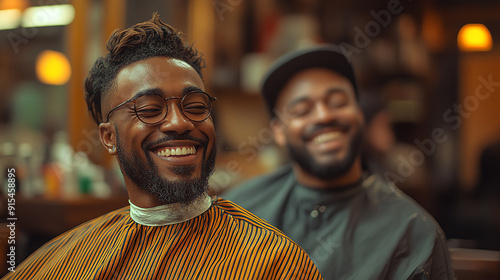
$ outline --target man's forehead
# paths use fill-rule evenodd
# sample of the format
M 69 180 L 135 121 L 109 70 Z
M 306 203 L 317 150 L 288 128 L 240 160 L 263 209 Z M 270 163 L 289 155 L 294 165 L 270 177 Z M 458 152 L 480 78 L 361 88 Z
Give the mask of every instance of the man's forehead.
M 151 88 L 163 88 L 166 92 L 170 91 L 175 94 L 187 87 L 197 87 L 204 91 L 204 85 L 203 81 L 197 72 L 187 63 L 182 60 L 162 57 L 154 57 L 131 64 L 121 70 L 118 74 L 115 80 L 118 91 L 131 98 L 135 93 Z
M 310 68 L 301 71 L 292 76 L 282 89 L 278 98 L 279 99 L 285 99 L 293 98 L 298 95 L 308 95 L 316 92 L 325 94 L 333 88 L 345 91 L 354 95 L 354 89 L 352 84 L 348 78 L 334 71 L 323 68 Z
M 290 77 L 285 86 L 298 80 L 309 80 L 317 82 L 320 79 L 341 80 L 345 80 L 349 82 L 350 84 L 350 81 L 343 75 L 338 72 L 329 69 L 323 68 L 308 68 L 294 74 L 294 75 Z
M 186 62 L 178 59 L 166 57 L 154 57 L 137 61 L 122 68 L 118 73 L 116 79 L 119 85 L 123 82 L 137 82 L 141 83 L 152 82 L 162 82 L 162 80 L 170 77 L 175 72 L 184 70 L 196 80 L 201 80 L 201 79 L 193 67 Z

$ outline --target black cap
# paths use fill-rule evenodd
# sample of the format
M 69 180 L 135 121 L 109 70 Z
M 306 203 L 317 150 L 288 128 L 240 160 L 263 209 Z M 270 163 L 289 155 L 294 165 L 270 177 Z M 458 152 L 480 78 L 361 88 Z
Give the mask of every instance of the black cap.
M 324 45 L 311 48 L 303 49 L 286 54 L 279 58 L 273 63 L 263 79 L 262 94 L 272 118 L 275 116 L 273 110 L 279 94 L 287 82 L 297 73 L 303 70 L 311 68 L 325 68 L 334 71 L 347 78 L 352 84 L 357 98 L 357 88 L 355 76 L 353 68 L 350 62 L 339 47 L 334 45 Z

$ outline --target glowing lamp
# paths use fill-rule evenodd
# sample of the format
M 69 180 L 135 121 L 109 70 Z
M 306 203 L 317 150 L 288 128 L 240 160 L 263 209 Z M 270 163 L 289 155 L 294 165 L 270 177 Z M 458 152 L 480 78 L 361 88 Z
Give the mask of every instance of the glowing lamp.
M 9 9 L 5 10 L 0 10 L 0 30 L 14 29 L 18 27 L 21 20 L 21 12 L 17 9 Z
M 55 26 L 61 26 L 70 24 L 73 20 L 75 16 L 75 10 L 73 6 L 69 4 L 65 4 L 61 5 L 39 6 L 27 8 L 24 13 L 21 24 L 24 27 L 32 27 Z
M 37 58 L 36 65 L 36 71 L 37 77 L 40 82 L 51 85 L 62 85 L 68 82 L 71 76 L 71 67 L 69 62 L 65 55 L 59 52 L 50 50 L 45 50 L 40 53 Z
M 22 12 L 23 11 L 30 6 L 29 1 L 25 0 L 0 0 L 0 10 L 5 10 L 14 9 L 18 10 Z
M 458 34 L 457 40 L 458 46 L 461 51 L 471 52 L 472 51 L 487 51 L 491 50 L 492 46 L 492 38 L 490 33 L 486 26 L 482 24 L 465 24 L 460 30 Z

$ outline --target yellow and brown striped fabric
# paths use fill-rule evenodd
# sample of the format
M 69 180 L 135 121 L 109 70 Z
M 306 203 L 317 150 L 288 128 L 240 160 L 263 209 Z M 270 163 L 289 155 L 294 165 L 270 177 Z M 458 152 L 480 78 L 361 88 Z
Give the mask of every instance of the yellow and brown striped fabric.
M 206 213 L 186 222 L 172 225 L 152 227 L 138 224 L 130 218 L 128 207 L 117 210 L 83 224 L 65 233 L 44 245 L 3 279 L 41 279 L 45 280 L 88 279 L 250 279 L 322 279 L 315 266 L 303 250 L 280 231 L 244 209 L 229 201 L 222 199 L 217 199 Z

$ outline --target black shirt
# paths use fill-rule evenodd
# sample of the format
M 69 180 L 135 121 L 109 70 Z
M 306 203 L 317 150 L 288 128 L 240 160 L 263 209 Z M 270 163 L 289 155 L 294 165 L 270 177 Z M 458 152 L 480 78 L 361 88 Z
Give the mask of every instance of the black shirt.
M 318 268 L 325 279 L 455 279 L 444 234 L 438 224 L 424 209 L 394 186 L 376 175 L 368 176 L 358 183 L 340 188 L 325 190 L 312 189 L 298 183 L 289 165 L 272 173 L 251 180 L 222 196 L 231 200 L 270 222 L 304 248 Z

